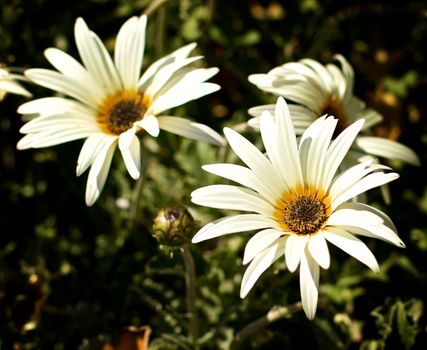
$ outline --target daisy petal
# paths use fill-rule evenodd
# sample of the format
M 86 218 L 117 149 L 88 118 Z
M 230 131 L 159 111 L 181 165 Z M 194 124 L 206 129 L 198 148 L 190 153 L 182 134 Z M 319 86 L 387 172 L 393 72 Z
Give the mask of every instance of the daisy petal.
M 318 264 L 323 268 L 328 269 L 330 265 L 330 256 L 328 247 L 324 237 L 323 232 L 319 232 L 316 234 L 312 235 L 309 239 L 307 246 L 309 252 L 316 262 Z
M 81 58 L 86 68 L 98 83 L 102 86 L 106 95 L 113 95 L 118 88 L 120 88 L 119 82 L 116 69 L 107 51 L 98 36 L 94 32 L 90 31 L 84 20 L 81 18 L 77 18 L 75 25 L 75 38 L 77 47 Z
M 72 97 L 80 101 L 89 106 L 97 105 L 98 101 L 93 98 L 91 93 L 88 89 L 88 87 L 73 78 L 65 76 L 62 74 L 55 71 L 44 69 L 29 69 L 25 71 L 25 75 L 32 81 L 40 85 L 45 87 L 67 95 Z
M 91 93 L 94 99 L 101 102 L 105 95 L 102 89 L 102 86 L 99 85 L 82 65 L 76 60 L 71 56 L 64 52 L 58 49 L 54 48 L 50 48 L 45 50 L 45 56 L 54 67 L 64 75 L 79 81 L 89 88 L 86 90 Z
M 260 195 L 253 191 L 242 187 L 226 185 L 212 185 L 197 189 L 191 193 L 191 200 L 193 203 L 214 208 L 225 209 L 230 209 L 246 211 L 251 211 L 273 218 L 274 208 L 260 196 Z
M 396 173 L 390 173 L 376 172 L 367 175 L 345 191 L 341 195 L 337 197 L 333 198 L 331 206 L 333 210 L 341 204 L 354 197 L 371 189 L 382 185 L 397 179 L 400 176 Z
M 366 245 L 360 240 L 353 235 L 342 229 L 338 227 L 328 227 L 324 229 L 324 233 L 325 237 L 328 241 L 363 263 L 375 272 L 379 272 L 379 267 L 377 261 L 375 257 Z
M 86 191 L 86 202 L 87 206 L 92 206 L 99 196 L 104 186 L 109 170 L 116 145 L 114 142 L 109 145 L 105 145 L 103 150 L 100 151 L 96 157 L 91 167 L 88 177 Z
M 332 213 L 328 219 L 327 224 L 333 226 L 337 226 L 344 225 L 353 226 L 357 225 L 362 222 L 367 225 L 381 225 L 383 222 L 382 218 L 375 214 L 371 211 L 365 206 L 359 206 L 359 203 L 343 203 Z
M 301 260 L 300 271 L 300 286 L 301 298 L 304 311 L 306 315 L 310 320 L 314 319 L 316 313 L 318 297 L 319 273 L 319 266 L 310 255 L 307 251 L 306 254 L 302 254 Z
M 117 138 L 114 136 L 108 136 L 102 133 L 95 133 L 97 134 L 90 135 L 85 141 L 81 149 L 78 159 L 76 171 L 76 176 L 80 176 L 93 162 L 101 151 L 110 145 Z
M 153 98 L 156 98 L 158 93 L 164 86 L 172 77 L 174 73 L 196 61 L 201 59 L 203 56 L 195 56 L 192 57 L 174 61 L 167 65 L 161 68 L 153 78 L 149 86 L 146 87 L 145 93 Z
M 197 232 L 191 242 L 196 243 L 221 236 L 233 233 L 255 230 L 270 227 L 276 227 L 277 225 L 275 221 L 258 214 L 239 214 L 241 215 L 231 216 L 219 219 L 206 225 Z
M 322 186 L 325 188 L 329 188 L 331 182 L 336 172 L 350 148 L 354 140 L 358 134 L 364 124 L 364 120 L 359 120 L 348 127 L 342 132 L 338 136 L 332 143 L 328 149 L 327 154 L 327 158 L 325 168 L 325 173 L 323 177 L 323 181 Z
M 290 235 L 286 242 L 285 254 L 286 262 L 287 267 L 290 272 L 294 272 L 298 267 L 299 263 L 300 265 L 301 258 L 304 254 L 304 251 L 309 239 L 309 235 L 298 235 L 292 234 L 294 235 Z
M 149 66 L 145 72 L 144 72 L 139 81 L 138 84 L 140 91 L 145 91 L 147 87 L 151 82 L 153 77 L 164 67 L 178 60 L 186 58 L 196 46 L 196 43 L 191 43 L 187 45 L 178 49 L 170 54 L 166 55 Z
M 119 146 L 124 162 L 129 173 L 132 178 L 136 180 L 140 177 L 141 166 L 140 147 L 140 143 L 138 137 L 134 133 L 129 135 L 130 141 L 126 140 L 122 143 L 123 136 L 129 132 L 129 129 L 126 133 L 122 133 L 119 138 Z
M 145 36 L 147 17 L 144 15 L 139 18 L 133 17 L 126 21 L 121 28 L 117 36 L 114 57 L 115 64 L 120 74 L 125 89 L 136 90 L 138 87 L 138 82 L 143 60 L 145 44 Z
M 213 174 L 215 174 L 236 182 L 244 186 L 252 189 L 259 193 L 273 205 L 276 205 L 278 198 L 277 194 L 268 187 L 249 169 L 245 167 L 233 164 L 213 164 L 202 166 L 202 169 Z
M 224 146 L 226 142 L 224 138 L 215 131 L 209 127 L 203 124 L 197 123 L 183 118 L 168 116 L 159 116 L 158 118 L 159 128 L 166 131 L 188 138 L 209 143 L 220 146 Z
M 383 157 L 389 159 L 394 159 L 409 163 L 410 164 L 418 166 L 420 165 L 420 160 L 416 153 L 408 147 L 402 144 L 392 140 L 384 138 L 379 137 L 359 136 L 356 140 L 356 145 L 365 152 L 376 156 Z
M 7 91 L 7 92 L 25 96 L 30 97 L 33 95 L 18 83 L 12 80 L 6 80 L 3 78 L 0 82 L 0 90 Z
M 142 120 L 135 123 L 138 126 L 145 130 L 149 134 L 154 137 L 158 136 L 160 131 L 158 118 L 155 115 L 151 114 L 146 114 Z
M 202 83 L 195 85 L 190 85 L 186 88 L 180 89 L 175 89 L 168 91 L 163 95 L 156 98 L 153 103 L 150 107 L 150 109 L 154 114 L 158 114 L 164 111 L 183 104 L 195 99 L 199 98 L 212 93 L 220 89 L 219 85 L 211 83 Z
M 269 185 L 273 191 L 282 192 L 284 188 L 284 183 L 277 175 L 272 165 L 264 155 L 250 142 L 245 138 L 233 130 L 228 128 L 224 128 L 224 133 L 232 149 L 237 155 L 256 175 L 259 179 L 268 179 L 268 183 L 265 185 Z
M 284 249 L 285 239 L 280 240 L 268 248 L 263 251 L 258 255 L 254 258 L 246 270 L 242 279 L 240 294 L 241 299 L 245 297 L 253 286 L 263 272 L 269 267 L 279 258 L 284 254 Z
M 245 265 L 251 261 L 264 250 L 274 243 L 283 236 L 283 231 L 275 229 L 266 229 L 257 233 L 253 236 L 251 238 L 247 243 L 245 247 L 244 255 L 243 260 L 243 264 Z M 288 237 L 286 236 L 282 238 L 285 240 Z

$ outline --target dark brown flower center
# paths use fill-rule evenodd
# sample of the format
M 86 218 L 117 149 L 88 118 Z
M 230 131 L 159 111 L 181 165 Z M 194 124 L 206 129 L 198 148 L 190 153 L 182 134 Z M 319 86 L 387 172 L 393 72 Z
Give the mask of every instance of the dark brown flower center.
M 290 192 L 283 193 L 281 197 L 277 202 L 274 216 L 276 220 L 285 232 L 292 233 L 299 235 L 309 235 L 316 234 L 326 223 L 331 213 L 331 201 L 328 195 L 319 189 L 309 187 L 303 188 L 302 187 Z
M 296 198 L 283 209 L 283 220 L 289 229 L 297 234 L 304 235 L 316 233 L 323 225 L 327 218 L 327 213 L 326 208 L 323 202 L 317 198 L 309 196 L 302 196 Z
M 99 109 L 98 121 L 104 131 L 111 134 L 118 135 L 128 130 L 136 122 L 143 118 L 147 108 L 143 100 L 143 95 L 136 93 L 126 92 L 122 92 L 114 96 L 110 97 L 109 96 Z

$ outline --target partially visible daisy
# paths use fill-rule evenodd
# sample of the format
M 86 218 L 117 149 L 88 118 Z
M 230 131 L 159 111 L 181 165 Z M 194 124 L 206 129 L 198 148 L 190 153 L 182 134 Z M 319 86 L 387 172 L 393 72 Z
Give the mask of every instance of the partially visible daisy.
M 201 59 L 201 56 L 188 57 L 197 44 L 189 44 L 156 61 L 141 75 L 145 43 L 146 16 L 131 18 L 124 23 L 117 36 L 113 60 L 97 35 L 89 29 L 83 19 L 78 18 L 75 25 L 75 39 L 83 65 L 67 54 L 55 48 L 50 48 L 45 51 L 45 56 L 58 71 L 43 69 L 30 69 L 26 71 L 26 76 L 35 83 L 65 95 L 65 97 L 47 97 L 28 102 L 18 108 L 20 114 L 38 115 L 19 130 L 26 135 L 17 144 L 18 149 L 46 147 L 63 143 L 82 138 L 86 139 L 80 152 L 76 171 L 78 176 L 90 167 L 86 190 L 86 203 L 91 206 L 98 198 L 106 181 L 114 151 L 118 145 L 129 175 L 135 179 L 139 178 L 141 169 L 139 134 L 146 132 L 156 138 L 161 129 L 186 137 L 219 145 L 224 143 L 223 138 L 207 126 L 181 118 L 170 116 L 158 116 L 164 111 L 211 93 L 221 88 L 216 84 L 204 82 L 219 72 L 217 68 L 195 68 L 190 64 Z
M 288 271 L 293 272 L 299 267 L 301 296 L 303 308 L 309 320 L 314 318 L 318 301 L 319 268 L 328 269 L 330 265 L 330 257 L 327 242 L 332 243 L 377 272 L 379 267 L 375 257 L 365 244 L 357 236 L 365 236 L 384 240 L 400 247 L 404 247 L 391 220 L 382 212 L 366 204 L 347 201 L 370 189 L 397 179 L 398 175 L 384 166 L 367 161 L 354 166 L 337 176 L 336 172 L 354 140 L 363 126 L 363 120 L 356 121 L 331 141 L 338 121 L 332 117 L 320 117 L 307 128 L 298 143 L 296 138 L 291 116 L 284 100 L 279 98 L 276 105 L 274 118 L 269 112 L 263 113 L 260 120 L 260 129 L 267 156 L 245 138 L 231 129 L 223 129 L 232 149 L 247 167 L 231 164 L 220 164 L 204 165 L 204 170 L 231 180 L 241 185 L 213 185 L 200 188 L 192 192 L 192 201 L 196 204 L 214 208 L 246 211 L 250 213 L 225 217 L 208 224 L 199 230 L 193 238 L 194 243 L 232 233 L 256 230 L 261 230 L 250 238 L 245 247 L 243 263 L 249 265 L 242 279 L 240 296 L 244 298 L 264 271 L 284 254 Z
M 354 158 L 366 159 L 366 156 L 381 157 L 403 161 L 418 166 L 420 162 L 414 151 L 400 143 L 385 138 L 370 136 L 370 129 L 382 121 L 382 116 L 372 109 L 366 107 L 364 102 L 353 95 L 354 75 L 353 69 L 346 59 L 341 55 L 335 55 L 336 59 L 340 62 L 341 68 L 334 64 L 323 65 L 314 60 L 306 58 L 299 61 L 286 63 L 273 69 L 266 74 L 254 74 L 249 76 L 249 80 L 259 88 L 263 90 L 285 98 L 298 104 L 290 107 L 296 131 L 300 135 L 317 117 L 327 114 L 332 115 L 338 118 L 338 132 L 359 119 L 364 119 L 365 123 L 361 130 L 364 135 L 360 135 L 356 138 L 350 155 Z M 274 104 L 250 108 L 249 113 L 258 118 L 264 110 L 274 111 Z M 255 127 L 259 124 L 259 118 L 250 119 L 249 124 Z
M 29 97 L 31 97 L 31 93 L 26 90 L 17 80 L 25 80 L 27 79 L 18 74 L 11 73 L 8 69 L 4 67 L 0 67 L 0 101 L 3 100 L 7 93 L 12 93 Z

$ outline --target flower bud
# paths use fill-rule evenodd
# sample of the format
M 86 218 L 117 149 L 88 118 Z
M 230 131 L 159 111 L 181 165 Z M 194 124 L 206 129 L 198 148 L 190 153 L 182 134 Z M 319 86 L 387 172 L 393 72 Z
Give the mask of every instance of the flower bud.
M 179 247 L 189 242 L 194 232 L 194 219 L 186 208 L 180 205 L 160 210 L 154 221 L 153 228 L 153 235 L 162 246 L 175 247 Z

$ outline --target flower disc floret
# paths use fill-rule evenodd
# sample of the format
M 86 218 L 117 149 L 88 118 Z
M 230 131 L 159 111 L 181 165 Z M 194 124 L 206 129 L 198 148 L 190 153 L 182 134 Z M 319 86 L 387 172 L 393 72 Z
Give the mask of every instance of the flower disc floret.
M 136 92 L 126 92 L 121 92 L 111 97 L 107 97 L 103 104 L 100 106 L 97 120 L 101 127 L 106 133 L 110 133 L 114 135 L 119 135 L 132 127 L 135 122 L 142 120 L 147 109 L 147 103 L 144 103 L 144 96 Z
M 279 201 L 274 215 L 277 221 L 284 231 L 294 233 L 298 235 L 312 235 L 317 233 L 325 224 L 330 214 L 330 201 L 328 196 L 321 195 L 317 192 L 308 190 L 301 190 L 283 194 Z

